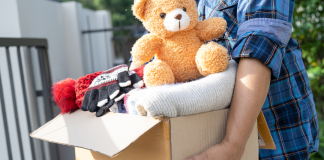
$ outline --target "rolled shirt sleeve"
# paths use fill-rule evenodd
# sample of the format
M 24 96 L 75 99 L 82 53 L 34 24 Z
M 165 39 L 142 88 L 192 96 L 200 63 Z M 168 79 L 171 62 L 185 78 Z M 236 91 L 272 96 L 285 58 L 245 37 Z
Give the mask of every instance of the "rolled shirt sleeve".
M 240 58 L 255 58 L 259 60 L 270 68 L 274 77 L 278 78 L 280 74 L 280 70 L 285 53 L 285 49 L 291 37 L 292 29 L 291 21 L 292 16 L 291 5 L 288 0 L 239 0 L 238 3 L 237 15 L 237 19 L 239 26 L 237 33 L 238 39 L 236 43 L 233 47 L 233 51 L 232 58 L 238 62 Z
M 238 62 L 240 58 L 255 58 L 259 60 L 270 68 L 271 68 L 273 76 L 277 78 L 279 77 L 280 73 L 281 64 L 284 56 L 284 48 L 281 48 L 277 42 L 272 40 L 272 39 L 267 37 L 267 35 L 261 35 L 256 31 L 252 31 L 246 33 L 240 37 L 238 41 L 234 47 L 234 50 L 232 56 L 233 59 Z
M 129 60 L 130 64 L 132 61 L 133 57 L 132 54 Z

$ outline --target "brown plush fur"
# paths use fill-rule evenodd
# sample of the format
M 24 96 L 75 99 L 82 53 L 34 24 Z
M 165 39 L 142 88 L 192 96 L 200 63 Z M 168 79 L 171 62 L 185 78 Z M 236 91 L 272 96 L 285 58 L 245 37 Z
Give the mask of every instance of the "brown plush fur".
M 225 70 L 229 64 L 229 59 L 226 48 L 214 42 L 204 44 L 205 41 L 209 41 L 222 35 L 226 29 L 226 21 L 221 18 L 211 18 L 204 21 L 198 21 L 198 14 L 195 1 L 193 0 L 135 0 L 135 3 L 132 9 L 134 14 L 151 33 L 144 36 L 137 41 L 133 47 L 131 53 L 133 56 L 133 62 L 139 64 L 147 63 L 156 54 L 156 59 L 145 67 L 144 74 L 144 79 L 145 83 L 148 87 L 157 86 L 165 84 L 171 84 L 175 82 L 183 82 L 195 79 Z M 167 14 L 172 11 L 179 8 L 180 9 L 186 8 L 186 14 L 188 14 L 191 20 L 189 25 L 186 29 L 174 32 L 167 30 L 163 24 L 164 20 L 160 17 L 161 13 Z
M 144 77 L 143 77 L 145 81 L 146 82 L 152 87 L 164 84 L 172 84 L 175 82 L 175 78 L 174 76 L 171 68 L 167 63 L 157 59 L 154 60 L 154 61 L 150 63 L 145 66 L 144 71 Z

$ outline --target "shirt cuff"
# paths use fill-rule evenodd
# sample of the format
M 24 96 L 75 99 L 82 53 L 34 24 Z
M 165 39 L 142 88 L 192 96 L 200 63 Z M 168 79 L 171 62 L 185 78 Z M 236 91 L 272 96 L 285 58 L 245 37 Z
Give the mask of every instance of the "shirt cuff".
M 267 34 L 268 38 L 274 39 L 278 41 L 280 45 L 286 46 L 289 41 L 291 37 L 292 29 L 292 24 L 283 20 L 278 19 L 266 18 L 254 18 L 249 20 L 242 23 L 239 28 L 237 32 L 238 36 L 252 31 L 258 31 L 262 33 L 263 34 Z
M 151 62 L 155 59 L 155 55 L 149 62 L 144 63 L 144 65 L 146 65 Z M 130 63 L 132 63 L 133 56 L 131 56 L 129 60 Z
M 129 60 L 130 64 L 132 62 L 133 56 L 131 56 Z
M 276 42 L 264 36 L 256 35 L 255 36 L 255 32 L 250 34 L 249 34 L 240 38 L 234 47 L 234 52 L 233 50 L 232 58 L 237 62 L 242 58 L 255 58 L 259 60 L 266 65 L 272 70 L 272 75 L 277 78 L 280 76 L 280 71 L 284 54 L 283 56 L 284 53 L 282 49 Z

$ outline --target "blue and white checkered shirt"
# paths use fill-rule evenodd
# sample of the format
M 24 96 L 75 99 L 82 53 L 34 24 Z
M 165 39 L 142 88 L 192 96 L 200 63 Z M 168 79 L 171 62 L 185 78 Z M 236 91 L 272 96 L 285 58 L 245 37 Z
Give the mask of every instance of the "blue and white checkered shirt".
M 227 22 L 227 32 L 222 36 L 214 41 L 226 47 L 233 59 L 239 62 L 240 58 L 256 58 L 269 67 L 272 71 L 272 77 L 268 95 L 262 109 L 277 149 L 273 150 L 260 149 L 260 159 L 272 159 L 276 160 L 291 159 L 296 159 L 300 160 L 309 159 L 310 153 L 318 151 L 319 143 L 319 135 L 317 116 L 312 91 L 310 87 L 308 76 L 302 60 L 302 51 L 300 45 L 291 36 L 294 4 L 294 0 L 197 0 L 199 15 L 199 19 L 202 20 L 212 17 L 223 17 Z

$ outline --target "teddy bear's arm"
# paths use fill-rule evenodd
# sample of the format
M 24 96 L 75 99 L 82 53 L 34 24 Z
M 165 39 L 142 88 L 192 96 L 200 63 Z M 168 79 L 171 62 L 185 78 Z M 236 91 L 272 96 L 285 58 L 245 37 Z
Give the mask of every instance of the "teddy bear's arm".
M 143 36 L 134 44 L 131 53 L 133 57 L 132 61 L 137 64 L 141 65 L 151 60 L 156 53 L 159 49 L 162 43 L 162 39 L 159 38 L 152 34 L 147 34 Z
M 209 18 L 203 21 L 198 21 L 198 23 L 196 27 L 195 27 L 198 37 L 203 41 L 209 41 L 216 38 L 220 37 L 221 35 L 225 33 L 227 25 L 227 21 L 222 18 L 218 17 L 213 17 L 215 18 Z

